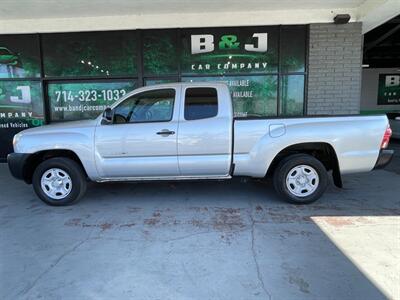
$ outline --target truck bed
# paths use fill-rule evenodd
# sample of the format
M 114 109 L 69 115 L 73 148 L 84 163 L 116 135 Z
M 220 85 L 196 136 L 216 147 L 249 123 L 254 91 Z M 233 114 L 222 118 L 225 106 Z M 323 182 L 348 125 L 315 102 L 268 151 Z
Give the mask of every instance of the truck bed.
M 336 152 L 341 174 L 361 172 L 366 172 L 372 170 L 377 160 L 384 131 L 388 123 L 386 115 L 358 116 L 316 117 L 280 118 L 247 120 L 239 119 L 234 119 L 234 156 L 233 161 L 235 165 L 234 175 L 241 176 L 252 176 L 257 177 L 264 176 L 273 159 L 278 153 L 291 145 L 309 143 L 328 143 Z

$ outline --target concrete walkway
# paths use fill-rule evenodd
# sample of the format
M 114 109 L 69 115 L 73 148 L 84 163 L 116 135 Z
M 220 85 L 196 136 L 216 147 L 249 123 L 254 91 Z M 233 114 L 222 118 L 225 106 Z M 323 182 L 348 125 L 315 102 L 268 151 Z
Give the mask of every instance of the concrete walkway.
M 78 205 L 57 208 L 47 206 L 37 199 L 30 186 L 11 178 L 5 164 L 0 165 L 0 299 L 269 299 L 364 299 L 400 299 L 399 283 L 400 279 L 400 176 L 394 172 L 380 171 L 344 178 L 345 189 L 341 190 L 331 186 L 324 197 L 317 203 L 306 206 L 289 205 L 277 198 L 270 184 L 251 181 L 247 183 L 239 181 L 220 182 L 116 184 L 90 184 L 85 198 Z

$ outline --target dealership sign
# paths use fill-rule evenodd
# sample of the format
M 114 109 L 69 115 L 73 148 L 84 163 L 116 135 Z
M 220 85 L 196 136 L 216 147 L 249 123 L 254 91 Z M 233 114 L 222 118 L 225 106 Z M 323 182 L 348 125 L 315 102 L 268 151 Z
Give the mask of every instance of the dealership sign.
M 188 33 L 184 42 L 183 65 L 182 69 L 183 73 L 191 74 L 195 73 L 212 74 L 219 74 L 260 73 L 268 73 L 277 71 L 277 59 L 278 43 L 277 34 L 274 29 L 265 29 L 262 31 L 252 31 L 255 29 L 239 30 L 230 28 L 226 29 L 205 31 L 189 32 Z
M 378 105 L 400 105 L 400 74 L 381 74 L 379 75 L 378 98 Z
M 203 34 L 201 35 L 191 35 L 191 53 L 194 54 L 213 52 L 215 48 L 214 40 L 214 36 L 210 34 Z M 251 52 L 266 52 L 268 49 L 268 33 L 255 33 L 251 36 L 258 41 L 254 44 L 244 44 L 244 50 Z M 240 45 L 237 35 L 223 35 L 218 43 L 218 49 L 225 50 L 238 49 Z

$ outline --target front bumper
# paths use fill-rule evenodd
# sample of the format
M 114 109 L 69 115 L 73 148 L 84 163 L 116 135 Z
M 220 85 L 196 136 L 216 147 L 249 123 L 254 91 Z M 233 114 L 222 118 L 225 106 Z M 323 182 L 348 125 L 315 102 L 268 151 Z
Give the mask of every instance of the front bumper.
M 381 169 L 388 165 L 391 161 L 393 157 L 394 154 L 394 150 L 381 150 L 379 154 L 378 158 L 374 167 L 374 169 Z
M 27 161 L 31 154 L 21 153 L 12 153 L 7 155 L 7 162 L 11 173 L 16 179 L 25 180 L 26 182 L 26 176 L 25 178 L 27 166 Z

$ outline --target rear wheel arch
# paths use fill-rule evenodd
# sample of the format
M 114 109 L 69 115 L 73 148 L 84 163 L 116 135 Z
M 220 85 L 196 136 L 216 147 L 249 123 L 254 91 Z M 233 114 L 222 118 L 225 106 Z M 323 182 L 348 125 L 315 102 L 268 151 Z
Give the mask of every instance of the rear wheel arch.
M 24 181 L 28 183 L 32 183 L 32 177 L 35 170 L 40 163 L 48 159 L 53 158 L 62 157 L 71 159 L 79 164 L 82 169 L 85 173 L 85 176 L 88 177 L 85 169 L 78 155 L 74 151 L 65 149 L 51 149 L 49 150 L 45 150 L 34 153 L 26 160 L 23 170 L 23 175 Z
M 311 155 L 317 159 L 323 164 L 327 171 L 332 170 L 332 174 L 335 185 L 339 187 L 343 187 L 340 172 L 340 168 L 336 152 L 332 145 L 328 143 L 324 142 L 314 142 L 310 143 L 300 143 L 288 146 L 279 152 L 274 158 L 267 170 L 266 177 L 272 177 L 275 170 L 281 161 L 287 157 L 294 154 L 307 154 Z

